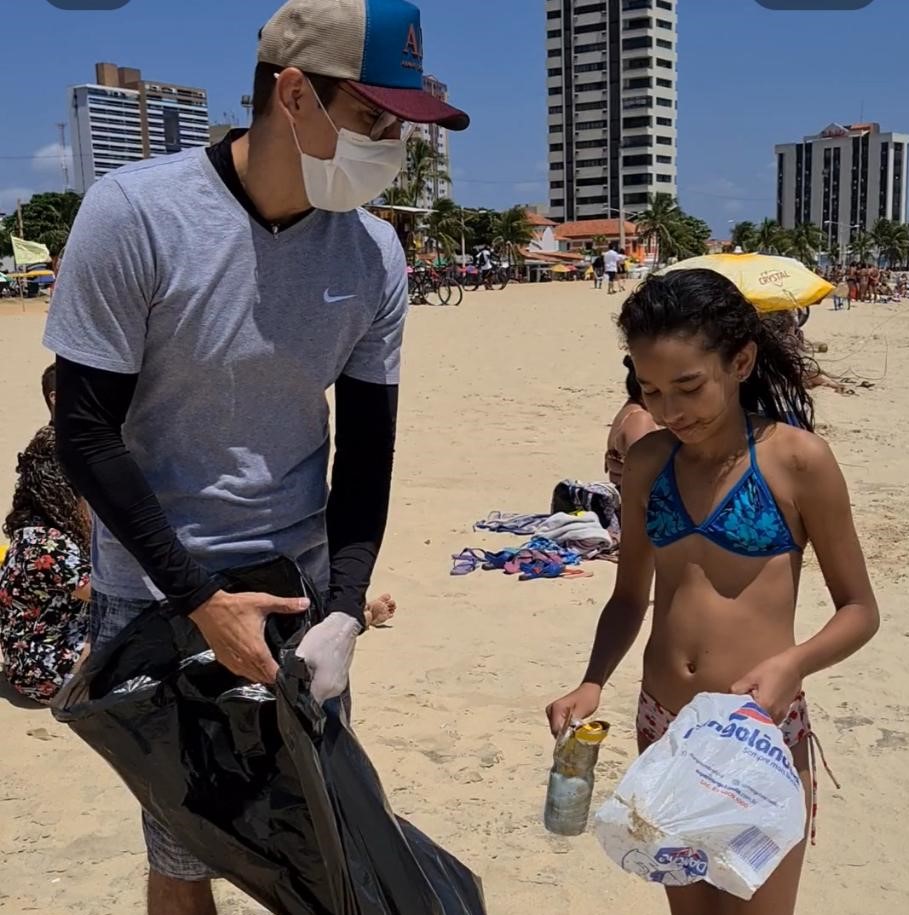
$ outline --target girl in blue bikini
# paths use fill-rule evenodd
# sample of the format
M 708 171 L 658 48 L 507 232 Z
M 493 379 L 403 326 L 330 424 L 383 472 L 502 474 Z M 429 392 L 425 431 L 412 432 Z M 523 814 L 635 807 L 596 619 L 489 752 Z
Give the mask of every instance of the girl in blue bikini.
M 701 691 L 749 694 L 780 724 L 806 788 L 810 815 L 814 811 L 813 740 L 802 680 L 852 655 L 874 635 L 879 625 L 878 611 L 853 521 L 846 484 L 829 446 L 813 434 L 813 409 L 800 356 L 770 321 L 766 323 L 728 280 L 709 270 L 688 270 L 649 279 L 624 304 L 618 323 L 631 355 L 647 409 L 664 429 L 646 436 L 630 450 L 623 480 L 622 546 L 614 591 L 600 618 L 589 665 L 580 687 L 547 707 L 551 730 L 557 734 L 567 717 L 583 719 L 597 711 L 603 687 L 634 642 L 642 624 L 655 578 L 652 632 L 644 654 L 637 729 L 641 752 L 664 733 L 676 713 Z M 672 915 L 790 915 L 794 912 L 804 851 L 803 841 L 747 904 L 704 883 L 666 889 Z M 794 635 L 794 619 L 804 548 L 810 543 L 817 554 L 836 612 L 816 636 L 797 644 Z M 787 424 L 789 414 L 797 419 L 799 427 Z

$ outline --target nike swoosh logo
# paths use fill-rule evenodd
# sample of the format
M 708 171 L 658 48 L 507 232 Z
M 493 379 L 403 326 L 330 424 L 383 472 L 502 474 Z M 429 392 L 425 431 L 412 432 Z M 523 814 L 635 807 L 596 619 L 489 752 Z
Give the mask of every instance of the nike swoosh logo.
M 325 304 L 330 304 L 351 299 L 356 297 L 355 294 L 334 296 L 330 294 L 330 289 L 326 288 L 323 294 L 323 300 Z

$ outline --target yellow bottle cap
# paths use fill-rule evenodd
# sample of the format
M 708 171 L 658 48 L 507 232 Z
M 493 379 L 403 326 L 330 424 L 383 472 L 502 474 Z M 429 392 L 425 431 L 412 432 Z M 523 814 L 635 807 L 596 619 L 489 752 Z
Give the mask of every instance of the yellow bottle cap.
M 598 720 L 580 725 L 575 732 L 575 738 L 580 742 L 587 744 L 597 744 L 603 741 L 606 737 L 610 728 L 609 722 Z

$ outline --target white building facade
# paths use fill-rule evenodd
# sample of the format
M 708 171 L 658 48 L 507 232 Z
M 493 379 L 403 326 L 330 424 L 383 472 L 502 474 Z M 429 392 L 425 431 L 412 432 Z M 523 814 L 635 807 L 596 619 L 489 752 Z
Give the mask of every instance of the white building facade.
M 876 122 L 856 125 L 831 124 L 818 134 L 804 137 L 800 143 L 781 144 L 775 147 L 777 162 L 777 221 L 786 229 L 804 223 L 813 223 L 822 229 L 828 239 L 828 248 L 835 241 L 842 251 L 860 229 L 871 230 L 879 218 L 903 223 L 907 222 L 907 152 L 909 148 L 909 133 L 882 133 Z
M 550 216 L 559 221 L 601 218 L 647 209 L 652 194 L 662 192 L 677 196 L 677 0 L 546 0 L 546 46 L 547 62 Z
M 165 155 L 209 143 L 209 121 L 207 96 L 204 90 L 142 80 L 139 71 L 107 64 L 97 64 L 96 83 L 76 86 L 69 89 L 72 144 L 76 191 L 83 194 L 98 178 L 123 165 L 146 158 Z

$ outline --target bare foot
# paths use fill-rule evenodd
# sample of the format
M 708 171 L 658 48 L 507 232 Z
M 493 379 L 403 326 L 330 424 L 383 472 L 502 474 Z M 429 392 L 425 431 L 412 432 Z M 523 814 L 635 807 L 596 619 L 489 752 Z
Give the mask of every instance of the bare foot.
M 396 601 L 388 594 L 384 594 L 377 598 L 367 603 L 365 612 L 367 624 L 371 626 L 379 626 L 384 624 L 393 618 L 397 609 Z

